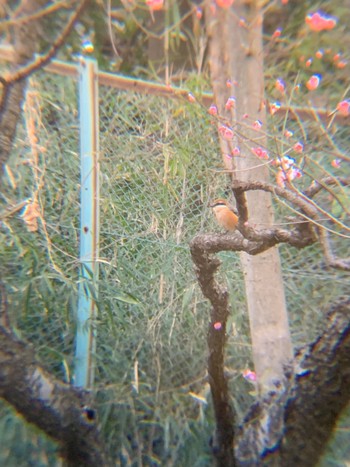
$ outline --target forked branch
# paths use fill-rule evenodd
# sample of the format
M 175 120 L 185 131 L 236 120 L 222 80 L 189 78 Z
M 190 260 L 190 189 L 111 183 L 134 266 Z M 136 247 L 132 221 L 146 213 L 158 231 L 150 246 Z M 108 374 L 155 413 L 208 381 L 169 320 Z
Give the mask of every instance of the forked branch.
M 318 240 L 321 245 L 327 265 L 334 268 L 345 270 L 350 270 L 350 259 L 344 259 L 338 258 L 334 255 L 327 229 L 323 226 L 319 208 L 311 199 L 325 187 L 337 183 L 343 186 L 349 186 L 350 180 L 344 178 L 336 180 L 331 178 L 327 178 L 318 183 L 314 183 L 302 194 L 288 189 L 275 186 L 269 183 L 260 181 L 248 182 L 244 182 L 237 180 L 232 180 L 232 188 L 236 201 L 240 221 L 238 227 L 239 231 L 245 239 L 256 242 L 260 242 L 268 247 L 274 246 L 278 243 L 285 243 L 298 248 L 302 248 L 316 242 Z M 289 230 L 273 227 L 266 229 L 257 229 L 249 223 L 247 203 L 245 193 L 252 190 L 261 190 L 272 194 L 292 205 L 299 217 L 298 221 L 293 225 L 293 230 Z M 330 215 L 329 221 L 334 222 Z M 243 250 L 251 254 L 248 250 Z
M 211 386 L 216 423 L 216 433 L 213 453 L 216 458 L 218 466 L 251 466 L 302 465 L 306 467 L 312 467 L 320 457 L 325 446 L 332 433 L 336 420 L 350 399 L 348 388 L 350 383 L 350 321 L 349 317 L 350 300 L 343 302 L 333 308 L 327 316 L 323 332 L 315 341 L 296 353 L 293 366 L 286 369 L 284 380 L 276 382 L 263 399 L 254 403 L 237 431 L 234 429 L 235 415 L 229 403 L 229 396 L 224 371 L 225 330 L 229 314 L 228 303 L 228 293 L 225 287 L 214 278 L 220 263 L 214 254 L 223 250 L 245 251 L 251 254 L 257 254 L 265 248 L 268 241 L 255 242 L 244 238 L 239 232 L 233 235 L 199 235 L 192 240 L 190 246 L 198 281 L 203 293 L 212 305 L 208 337 L 209 356 L 208 361 L 209 382 Z

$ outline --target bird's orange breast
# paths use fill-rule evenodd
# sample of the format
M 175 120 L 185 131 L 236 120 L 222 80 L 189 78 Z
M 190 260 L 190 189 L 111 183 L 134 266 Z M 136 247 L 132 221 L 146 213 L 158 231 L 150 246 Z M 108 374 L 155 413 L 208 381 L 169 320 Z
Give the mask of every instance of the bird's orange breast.
M 227 230 L 232 231 L 236 229 L 238 222 L 238 216 L 229 209 L 230 208 L 224 207 L 217 207 L 214 212 L 217 220 L 219 224 L 220 225 Z

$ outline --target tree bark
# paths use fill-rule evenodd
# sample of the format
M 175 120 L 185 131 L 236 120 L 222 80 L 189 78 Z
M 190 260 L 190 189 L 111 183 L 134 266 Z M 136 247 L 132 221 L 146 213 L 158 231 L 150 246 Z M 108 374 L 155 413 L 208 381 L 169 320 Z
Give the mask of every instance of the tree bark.
M 61 454 L 70 467 L 81 465 L 94 467 L 108 465 L 97 426 L 95 411 L 90 407 L 91 397 L 86 393 L 56 379 L 45 370 L 37 361 L 32 347 L 16 338 L 12 332 L 0 326 L 0 397 L 10 404 L 29 422 L 34 424 L 59 443 L 61 447 Z
M 11 18 L 14 23 L 11 33 L 11 38 L 14 51 L 14 65 L 11 73 L 8 73 L 0 78 L 0 82 L 2 86 L 0 101 L 0 178 L 2 175 L 6 164 L 10 155 L 18 121 L 20 117 L 28 78 L 31 74 L 49 62 L 60 48 L 71 31 L 76 21 L 86 5 L 88 0 L 82 0 L 77 5 L 76 9 L 71 16 L 65 27 L 58 36 L 46 55 L 34 61 L 34 55 L 39 49 L 39 44 L 42 15 L 35 19 L 30 16 L 40 13 L 42 8 L 47 4 L 47 0 L 23 0 L 16 9 Z
M 236 465 L 253 467 L 268 466 L 294 466 L 311 467 L 317 465 L 332 434 L 337 419 L 350 400 L 350 301 L 348 300 L 333 307 L 328 314 L 324 331 L 314 342 L 298 351 L 295 358 L 293 371 L 286 374 L 288 391 L 281 391 L 277 388 L 260 401 L 252 406 L 237 435 L 235 449 Z
M 26 88 L 26 80 L 22 80 L 9 85 L 4 82 L 0 104 L 0 163 L 1 169 L 0 176 L 8 159 L 9 159 L 16 130 L 18 120 L 22 112 L 21 110 Z M 39 21 L 29 21 L 14 26 L 12 30 L 12 41 L 14 46 L 15 56 L 15 63 L 14 70 L 19 68 L 29 62 L 33 57 L 38 48 Z M 15 20 L 17 16 L 30 15 L 39 10 L 45 5 L 46 0 L 33 0 L 29 1 L 22 1 L 16 11 L 13 19 Z

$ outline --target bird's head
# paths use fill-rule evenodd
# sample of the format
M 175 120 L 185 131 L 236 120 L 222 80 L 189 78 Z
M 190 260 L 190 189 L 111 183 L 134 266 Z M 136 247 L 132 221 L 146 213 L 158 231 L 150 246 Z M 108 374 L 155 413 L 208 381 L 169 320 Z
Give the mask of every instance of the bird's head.
M 211 209 L 212 208 L 221 207 L 229 207 L 229 206 L 228 202 L 224 199 L 220 198 L 216 199 L 210 204 Z

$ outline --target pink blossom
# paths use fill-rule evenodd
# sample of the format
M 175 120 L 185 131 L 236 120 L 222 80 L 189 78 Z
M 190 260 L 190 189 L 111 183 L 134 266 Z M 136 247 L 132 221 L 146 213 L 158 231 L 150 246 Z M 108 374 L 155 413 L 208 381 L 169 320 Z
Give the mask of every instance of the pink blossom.
M 280 27 L 276 29 L 272 35 L 272 38 L 276 38 L 280 37 L 282 32 L 282 27 L 281 29 Z
M 275 102 L 275 103 L 270 104 L 270 108 L 269 108 L 271 116 L 272 115 L 273 115 L 281 108 L 281 104 L 279 102 Z
M 225 125 L 221 125 L 218 129 L 219 132 L 222 137 L 226 140 L 232 140 L 234 135 L 233 130 L 229 127 Z
M 268 158 L 269 160 L 269 156 L 266 150 L 260 147 L 255 147 L 257 148 L 251 148 L 251 150 L 258 158 L 267 160 Z
M 225 105 L 226 110 L 232 110 L 230 109 L 234 108 L 236 100 L 233 96 L 232 96 L 228 98 Z
M 286 170 L 282 168 L 279 169 L 276 175 L 276 181 L 277 185 L 281 187 L 285 187 L 285 184 L 287 181 L 290 182 L 295 179 L 302 177 L 302 173 L 299 168 L 292 166 Z
M 234 156 L 236 156 L 240 155 L 241 152 L 239 147 L 237 146 L 232 149 L 232 155 Z
M 336 108 L 339 114 L 345 117 L 349 116 L 350 114 L 350 100 L 344 100 L 338 103 Z
M 294 151 L 298 153 L 302 153 L 304 148 L 304 145 L 300 142 L 296 142 L 298 143 L 295 143 L 293 147 Z
M 319 86 L 321 79 L 320 75 L 312 75 L 309 79 L 306 84 L 307 89 L 310 91 L 317 89 L 318 85 Z
M 341 60 L 337 62 L 336 66 L 338 69 L 342 69 L 346 67 L 348 63 L 346 60 Z
M 208 113 L 213 116 L 217 115 L 218 113 L 218 109 L 216 105 L 215 104 L 211 104 L 208 110 Z
M 227 8 L 231 7 L 231 6 L 234 2 L 234 0 L 216 0 L 216 3 L 219 7 L 227 9 Z
M 333 159 L 331 162 L 332 167 L 337 168 L 339 168 L 341 164 L 341 159 Z
M 260 130 L 262 126 L 262 122 L 259 120 L 257 120 L 253 122 L 253 128 L 256 130 Z
M 293 181 L 291 180 L 297 179 L 302 177 L 302 173 L 299 168 L 295 167 L 292 167 L 286 172 L 288 181 Z
M 221 330 L 222 328 L 222 323 L 220 322 L 215 322 L 213 325 L 214 329 L 217 330 Z
M 217 7 L 216 3 L 212 2 L 210 2 L 210 11 L 213 16 L 216 16 L 217 8 Z
M 202 8 L 198 6 L 196 9 L 196 15 L 197 19 L 201 20 L 200 19 L 202 18 L 203 12 Z
M 280 78 L 278 78 L 275 83 L 275 88 L 282 93 L 284 93 L 285 89 L 285 82 Z
M 309 28 L 313 31 L 319 32 L 325 30 L 329 30 L 333 29 L 336 25 L 338 20 L 334 17 L 328 15 L 320 11 L 317 12 L 308 14 L 305 19 L 306 24 L 308 24 Z
M 196 100 L 195 96 L 190 92 L 189 91 L 187 98 L 188 96 L 188 101 L 192 103 L 194 103 Z
M 164 4 L 164 0 L 146 0 L 146 5 L 151 9 L 149 10 L 155 11 L 160 10 L 163 8 Z
M 292 167 L 295 163 L 296 162 L 295 159 L 287 155 L 286 155 L 277 160 L 275 164 L 280 166 L 284 169 L 282 170 L 287 170 Z
M 305 62 L 305 66 L 308 67 L 310 67 L 312 63 L 313 59 L 312 61 L 312 58 L 310 58 Z
M 255 382 L 257 381 L 257 377 L 255 372 L 249 369 L 245 369 L 242 373 L 243 377 L 247 380 L 251 382 Z

